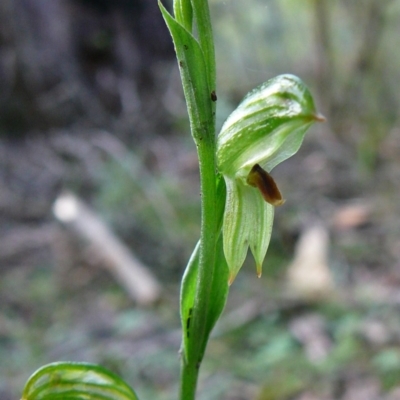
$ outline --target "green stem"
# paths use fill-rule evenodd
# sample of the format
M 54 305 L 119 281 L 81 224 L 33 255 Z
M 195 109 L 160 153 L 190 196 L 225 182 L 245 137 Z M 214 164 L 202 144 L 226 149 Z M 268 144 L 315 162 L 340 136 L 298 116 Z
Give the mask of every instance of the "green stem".
M 199 369 L 192 363 L 187 363 L 182 359 L 181 371 L 180 382 L 180 400 L 193 400 L 195 399 L 198 376 Z
M 201 200 L 202 222 L 201 220 L 200 252 L 198 276 L 195 301 L 192 315 L 193 333 L 192 343 L 194 344 L 192 356 L 189 361 L 182 357 L 181 374 L 181 400 L 191 400 L 195 398 L 196 387 L 200 366 L 204 353 L 208 338 L 205 328 L 209 309 L 210 294 L 215 265 L 216 249 L 216 243 L 218 236 L 217 228 L 218 230 L 216 181 L 215 140 L 214 132 L 210 130 L 202 140 L 199 140 L 197 145 L 200 168 Z
M 215 90 L 216 75 L 215 52 L 214 47 L 214 43 L 211 20 L 209 8 L 208 0 L 192 0 L 192 4 L 198 32 L 198 39 L 201 47 L 203 51 L 206 63 L 208 76 L 208 80 L 211 90 Z
M 216 152 L 215 133 L 215 103 L 212 101 L 212 120 L 201 120 L 193 115 L 189 115 L 192 122 L 192 135 L 196 142 L 200 171 L 201 203 L 201 226 L 198 273 L 194 303 L 191 318 L 191 335 L 189 357 L 184 353 L 182 354 L 180 400 L 194 400 L 200 367 L 208 340 L 209 330 L 206 329 L 210 304 L 211 286 L 214 273 L 218 232 L 216 177 L 216 163 L 215 156 Z M 214 44 L 209 9 L 208 0 L 191 0 L 198 36 L 198 40 L 203 53 L 206 69 L 208 88 L 195 88 L 195 90 L 206 90 L 211 103 L 210 93 L 215 89 L 216 80 Z M 183 84 L 193 84 L 183 79 Z M 192 109 L 187 107 L 190 114 Z M 183 335 L 187 334 L 183 329 Z

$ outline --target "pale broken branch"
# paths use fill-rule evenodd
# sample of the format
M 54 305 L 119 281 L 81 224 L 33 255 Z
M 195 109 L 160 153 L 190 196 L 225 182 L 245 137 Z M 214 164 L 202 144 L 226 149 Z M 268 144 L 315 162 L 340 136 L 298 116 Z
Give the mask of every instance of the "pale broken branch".
M 110 271 L 131 296 L 134 299 L 140 304 L 149 304 L 153 303 L 159 299 L 161 292 L 161 288 L 155 277 L 151 274 L 147 267 L 143 265 L 127 247 L 126 245 L 121 242 L 104 222 L 77 197 L 71 193 L 63 193 L 55 201 L 53 207 L 53 212 L 56 218 L 81 237 L 95 247 L 101 257 L 107 262 L 103 263 L 108 267 Z

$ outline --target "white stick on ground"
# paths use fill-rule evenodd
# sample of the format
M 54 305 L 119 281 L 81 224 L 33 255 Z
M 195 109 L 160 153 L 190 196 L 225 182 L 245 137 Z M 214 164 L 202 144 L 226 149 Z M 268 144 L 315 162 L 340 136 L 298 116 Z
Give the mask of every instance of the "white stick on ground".
M 112 232 L 102 220 L 79 199 L 71 193 L 63 193 L 55 201 L 53 207 L 53 213 L 57 219 L 83 238 L 96 247 L 98 252 L 106 261 L 105 265 L 135 301 L 140 304 L 145 305 L 153 303 L 159 299 L 161 292 L 161 287 L 157 280 L 150 272 L 132 253 Z

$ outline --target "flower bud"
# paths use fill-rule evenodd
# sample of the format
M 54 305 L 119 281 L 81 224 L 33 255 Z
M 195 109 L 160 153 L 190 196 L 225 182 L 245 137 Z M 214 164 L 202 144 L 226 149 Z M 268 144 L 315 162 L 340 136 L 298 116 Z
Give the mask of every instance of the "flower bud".
M 285 203 L 274 180 L 269 173 L 271 169 L 297 152 L 301 144 L 308 127 L 315 121 L 322 121 L 323 117 L 316 113 L 314 103 L 309 91 L 300 79 L 292 75 L 281 75 L 266 82 L 249 93 L 227 119 L 222 128 L 217 140 L 217 161 L 219 170 L 226 182 L 227 196 L 224 213 L 223 230 L 224 251 L 230 272 L 229 282 L 232 283 L 243 263 L 249 246 L 256 262 L 259 277 L 271 236 L 274 207 Z

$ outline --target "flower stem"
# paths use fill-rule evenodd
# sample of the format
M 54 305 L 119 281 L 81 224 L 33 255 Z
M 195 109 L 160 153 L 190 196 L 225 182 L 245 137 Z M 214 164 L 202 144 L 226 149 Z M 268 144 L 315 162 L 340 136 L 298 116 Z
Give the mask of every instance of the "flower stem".
M 191 0 L 198 37 L 198 42 L 202 51 L 206 68 L 205 73 L 207 77 L 205 87 L 194 87 L 195 91 L 205 91 L 205 98 L 209 98 L 212 114 L 200 113 L 196 115 L 208 115 L 207 120 L 202 120 L 195 115 L 192 108 L 188 107 L 191 122 L 192 134 L 196 144 L 199 162 L 201 199 L 201 226 L 199 256 L 197 279 L 193 307 L 190 318 L 190 351 L 182 351 L 180 400 L 194 400 L 200 367 L 207 343 L 210 329 L 207 329 L 210 311 L 211 282 L 212 284 L 216 262 L 216 250 L 219 228 L 217 215 L 216 162 L 215 115 L 215 101 L 212 100 L 211 93 L 215 91 L 216 82 L 214 44 L 209 9 L 208 0 Z M 183 73 L 182 81 L 184 86 L 193 85 L 192 81 L 187 81 Z M 187 330 L 183 329 L 183 335 L 188 335 Z
M 202 216 L 201 225 L 199 266 L 195 300 L 191 320 L 193 337 L 191 342 L 194 344 L 193 351 L 189 360 L 182 356 L 181 375 L 181 385 L 180 400 L 191 400 L 195 398 L 195 393 L 200 366 L 208 339 L 208 334 L 205 329 L 209 307 L 211 287 L 215 266 L 216 248 L 216 243 L 218 236 L 218 226 L 217 209 L 215 146 L 215 139 L 214 132 L 211 131 L 206 133 L 202 140 L 197 145 L 200 169 L 201 201 L 201 208 Z

